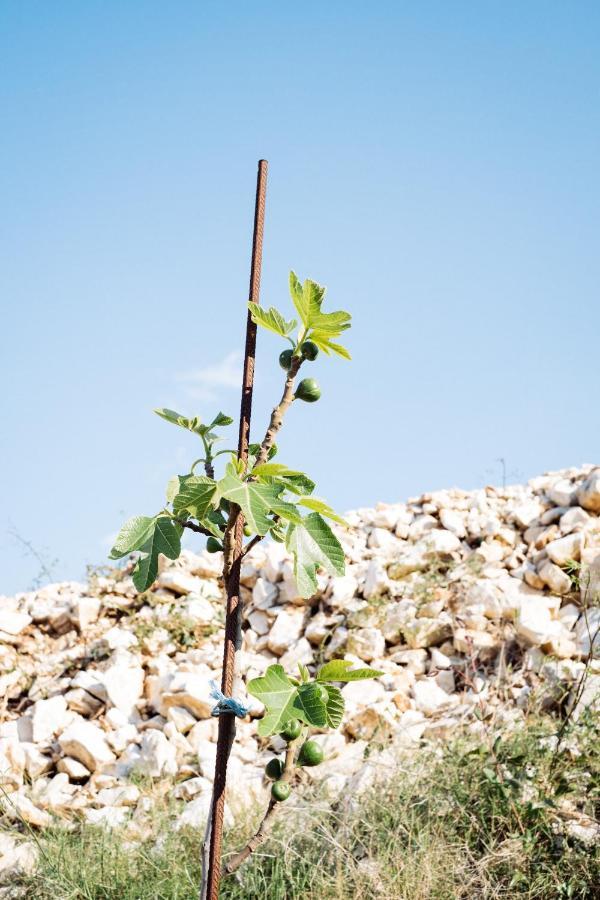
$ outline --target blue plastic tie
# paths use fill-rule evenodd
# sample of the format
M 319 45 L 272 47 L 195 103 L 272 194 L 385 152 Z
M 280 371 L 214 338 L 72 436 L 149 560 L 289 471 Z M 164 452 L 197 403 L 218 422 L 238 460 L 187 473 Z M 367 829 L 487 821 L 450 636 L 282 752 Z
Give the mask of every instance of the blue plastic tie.
M 211 690 L 211 697 L 218 701 L 212 710 L 211 715 L 217 717 L 223 714 L 232 714 L 240 718 L 245 718 L 250 710 L 239 701 L 233 698 L 229 698 L 224 695 L 218 687 L 215 682 L 210 680 Z

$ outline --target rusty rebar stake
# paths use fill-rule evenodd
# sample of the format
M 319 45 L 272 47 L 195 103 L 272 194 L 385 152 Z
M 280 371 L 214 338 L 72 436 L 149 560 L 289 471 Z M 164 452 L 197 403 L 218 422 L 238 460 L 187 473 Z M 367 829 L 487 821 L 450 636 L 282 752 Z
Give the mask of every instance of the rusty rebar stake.
M 218 900 L 221 874 L 221 859 L 226 780 L 228 759 L 235 735 L 235 715 L 221 715 L 219 723 L 211 813 L 210 843 L 206 889 L 206 900 Z M 231 696 L 235 672 L 235 656 L 239 641 L 241 620 L 240 575 L 240 561 L 242 550 L 244 520 L 238 508 L 234 526 L 234 550 L 232 566 L 226 583 L 227 601 L 221 690 L 227 696 Z M 247 462 L 250 427 L 255 362 L 256 327 L 248 310 L 247 319 L 238 448 L 238 459 Z M 257 303 L 259 299 L 268 165 L 267 160 L 259 160 L 258 166 L 250 280 L 249 301 Z

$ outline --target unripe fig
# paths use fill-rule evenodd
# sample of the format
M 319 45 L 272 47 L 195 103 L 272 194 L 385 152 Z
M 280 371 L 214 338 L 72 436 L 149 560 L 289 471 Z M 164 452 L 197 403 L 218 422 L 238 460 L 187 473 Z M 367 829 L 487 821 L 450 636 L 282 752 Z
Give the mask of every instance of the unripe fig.
M 279 358 L 279 363 L 281 367 L 285 370 L 289 370 L 291 364 L 293 353 L 292 349 L 286 349 L 280 353 Z
M 298 759 L 298 761 L 301 766 L 315 766 L 320 764 L 324 758 L 323 750 L 316 741 L 308 740 L 302 745 Z
M 302 355 L 305 360 L 311 361 L 315 360 L 319 352 L 319 348 L 314 342 L 310 341 L 305 341 L 302 345 L 301 349 Z
M 274 800 L 281 802 L 287 800 L 291 791 L 290 786 L 287 782 L 277 781 L 272 785 L 271 794 Z
M 298 386 L 295 393 L 295 398 L 307 402 L 315 402 L 321 397 L 321 391 L 317 381 L 312 378 L 306 378 L 301 381 Z
M 251 527 L 247 524 L 245 524 L 243 529 L 245 537 L 251 537 L 253 533 Z
M 302 730 L 302 726 L 299 720 L 293 719 L 288 722 L 280 734 L 281 738 L 288 742 L 298 738 Z
M 268 761 L 265 767 L 265 772 L 268 778 L 277 781 L 283 773 L 284 766 L 283 761 L 275 757 Z

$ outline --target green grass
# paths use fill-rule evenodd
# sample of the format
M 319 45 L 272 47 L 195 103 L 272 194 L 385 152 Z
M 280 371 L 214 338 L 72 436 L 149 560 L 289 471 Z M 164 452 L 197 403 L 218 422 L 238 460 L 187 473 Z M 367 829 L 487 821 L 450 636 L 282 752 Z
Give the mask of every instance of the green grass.
M 593 900 L 600 884 L 600 852 L 565 834 L 562 807 L 566 802 L 589 816 L 600 819 L 600 763 L 597 735 L 598 717 L 587 716 L 571 727 L 557 756 L 546 738 L 557 725 L 554 719 L 537 720 L 508 737 L 459 738 L 437 751 L 428 746 L 411 754 L 392 777 L 363 796 L 355 809 L 324 812 L 318 799 L 302 808 L 295 830 L 291 828 L 293 801 L 288 801 L 281 828 L 240 871 L 238 876 L 223 881 L 223 900 L 424 900 L 473 900 L 525 898 L 532 900 Z M 201 834 L 171 831 L 159 805 L 148 839 L 134 847 L 125 847 L 123 835 L 94 829 L 48 831 L 39 839 L 43 850 L 38 871 L 25 882 L 25 896 L 42 900 L 197 900 Z M 245 836 L 237 832 L 228 836 L 228 851 L 238 847 Z

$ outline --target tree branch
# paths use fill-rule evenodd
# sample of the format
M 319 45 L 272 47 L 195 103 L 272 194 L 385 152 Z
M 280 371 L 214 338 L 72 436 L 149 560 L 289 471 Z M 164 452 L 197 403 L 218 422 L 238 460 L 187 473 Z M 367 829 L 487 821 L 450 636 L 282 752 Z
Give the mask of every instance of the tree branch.
M 263 538 L 263 535 L 255 535 L 248 543 L 243 549 L 241 557 L 242 560 Z
M 287 373 L 282 397 L 279 403 L 272 411 L 270 422 L 261 445 L 260 451 L 256 461 L 255 466 L 261 465 L 267 461 L 269 451 L 273 445 L 275 438 L 283 423 L 283 419 L 286 412 L 293 400 L 295 378 L 303 362 L 303 358 L 299 356 L 293 356 L 290 367 Z
M 271 798 L 264 816 L 255 835 L 249 840 L 245 847 L 233 856 L 224 866 L 225 872 L 232 875 L 244 861 L 266 841 L 274 825 L 282 803 Z M 294 774 L 295 751 L 299 740 L 289 742 L 286 752 L 284 768 L 280 781 L 289 782 Z
M 207 536 L 214 536 L 212 532 L 202 526 L 188 520 L 184 520 L 176 518 L 173 520 L 182 527 Z

